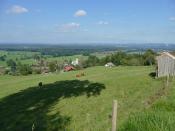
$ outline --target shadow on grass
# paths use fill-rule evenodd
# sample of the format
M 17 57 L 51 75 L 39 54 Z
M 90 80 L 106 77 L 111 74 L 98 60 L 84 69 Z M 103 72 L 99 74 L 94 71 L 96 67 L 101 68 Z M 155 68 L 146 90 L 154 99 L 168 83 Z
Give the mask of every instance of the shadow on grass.
M 52 84 L 43 85 L 42 88 L 36 87 L 32 87 L 15 94 L 6 97 L 0 100 L 0 130 L 5 131 L 30 131 L 32 130 L 32 126 L 34 123 L 34 131 L 42 131 L 49 130 L 54 131 L 61 130 L 65 130 L 67 125 L 71 122 L 71 117 L 61 115 L 59 111 L 57 113 L 50 115 L 48 115 L 49 109 L 50 108 L 56 104 L 61 99 L 68 98 L 73 97 L 71 96 L 77 97 L 81 95 L 86 95 L 87 97 L 100 95 L 101 90 L 105 89 L 105 85 L 98 83 L 92 83 L 87 80 L 82 81 L 78 80 L 69 80 L 65 81 L 59 81 Z
M 149 76 L 154 79 L 156 78 L 156 72 L 153 72 L 149 73 Z

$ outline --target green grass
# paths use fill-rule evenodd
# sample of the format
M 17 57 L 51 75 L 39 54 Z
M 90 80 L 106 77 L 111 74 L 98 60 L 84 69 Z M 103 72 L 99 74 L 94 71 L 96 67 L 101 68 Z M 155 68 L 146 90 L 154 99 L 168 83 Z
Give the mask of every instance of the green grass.
M 34 59 L 31 59 L 31 56 L 32 58 L 34 54 L 39 54 L 39 52 L 33 52 L 27 51 L 29 52 L 23 51 L 4 51 L 0 50 L 0 56 L 6 55 L 7 56 L 6 60 L 7 60 L 11 59 L 16 61 L 16 59 L 20 60 L 21 63 L 26 64 L 31 64 L 35 63 Z M 0 66 L 7 66 L 6 61 L 0 61 Z M 28 60 L 27 58 L 28 56 Z
M 42 75 L 18 76 L 0 76 L 0 124 L 2 130 L 21 130 L 30 131 L 34 122 L 35 130 L 54 130 L 97 131 L 106 131 L 111 129 L 111 121 L 110 117 L 112 109 L 112 100 L 117 99 L 119 103 L 118 116 L 118 126 L 121 130 L 127 128 L 129 124 L 127 124 L 130 119 L 129 114 L 144 113 L 146 107 L 145 104 L 149 97 L 153 95 L 162 88 L 162 81 L 158 79 L 153 79 L 148 75 L 155 69 L 152 67 L 117 67 L 113 68 L 97 67 L 93 67 L 84 70 L 65 73 Z M 84 71 L 85 76 L 77 79 L 75 75 Z M 38 88 L 38 84 L 41 80 L 44 85 L 42 88 Z M 142 118 L 150 119 L 148 114 Z M 140 118 L 138 117 L 133 119 L 137 119 L 139 124 Z M 161 120 L 158 124 L 161 124 Z
M 174 86 L 175 82 L 173 81 L 170 82 L 172 83 L 168 86 L 170 87 L 166 87 L 165 94 L 161 96 L 158 100 L 151 105 L 150 108 L 144 110 L 144 111 L 131 114 L 130 115 L 129 117 L 122 126 L 121 126 L 119 131 L 159 131 L 174 131 L 175 127 L 175 90 Z
M 30 64 L 28 65 L 36 64 L 36 62 L 33 58 L 34 54 L 41 54 L 38 52 L 32 52 L 16 51 L 1 51 L 0 49 L 0 56 L 6 55 L 7 56 L 6 60 L 7 60 L 11 59 L 16 61 L 17 58 L 22 64 Z M 45 55 L 46 61 L 51 62 L 51 61 L 55 61 L 64 62 L 66 60 L 75 60 L 76 58 L 83 59 L 87 59 L 87 56 L 78 55 L 70 56 L 66 56 L 54 57 Z M 5 67 L 7 66 L 6 61 L 0 61 L 0 66 L 5 66 Z

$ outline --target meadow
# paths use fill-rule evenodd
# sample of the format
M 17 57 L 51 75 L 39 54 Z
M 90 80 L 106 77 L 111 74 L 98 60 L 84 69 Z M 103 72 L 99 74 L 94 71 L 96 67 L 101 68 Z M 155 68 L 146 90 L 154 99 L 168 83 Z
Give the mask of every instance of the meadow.
M 1 130 L 11 131 L 12 130 L 16 130 L 20 131 L 25 129 L 25 131 L 31 131 L 32 128 L 37 131 L 44 130 L 49 131 L 53 130 L 88 131 L 106 131 L 111 130 L 111 124 L 112 102 L 115 98 L 119 102 L 118 115 L 118 129 L 122 131 L 126 130 L 129 131 L 168 131 L 173 129 L 175 120 L 173 117 L 175 105 L 173 103 L 175 94 L 172 80 L 170 87 L 164 91 L 164 79 L 154 79 L 150 74 L 154 71 L 154 67 L 138 66 L 120 66 L 113 68 L 106 68 L 101 66 L 97 66 L 77 71 L 36 75 L 20 76 L 9 76 L 11 75 L 0 76 L 0 120 Z M 84 72 L 85 76 L 76 79 L 75 75 Z M 38 85 L 39 82 L 43 82 L 43 86 L 39 89 Z M 163 90 L 163 93 L 160 93 L 159 97 L 154 97 L 154 96 Z
M 6 61 L 4 61 L 1 61 L 0 59 L 0 66 L 2 66 L 6 67 L 7 65 L 7 63 L 6 62 L 8 60 L 12 59 L 12 60 L 16 61 L 20 61 L 23 64 L 29 64 L 27 65 L 37 64 L 37 62 L 38 61 L 34 60 L 34 55 L 38 55 L 41 56 L 41 53 L 39 52 L 23 51 L 6 51 L 0 50 L 0 56 L 6 55 Z M 50 55 L 44 55 L 44 58 L 42 58 L 48 62 L 56 61 L 61 62 L 68 61 L 72 60 L 71 61 L 76 59 L 77 58 L 81 60 L 82 59 L 87 59 L 87 56 L 80 55 L 64 56 L 60 56 L 54 57 Z

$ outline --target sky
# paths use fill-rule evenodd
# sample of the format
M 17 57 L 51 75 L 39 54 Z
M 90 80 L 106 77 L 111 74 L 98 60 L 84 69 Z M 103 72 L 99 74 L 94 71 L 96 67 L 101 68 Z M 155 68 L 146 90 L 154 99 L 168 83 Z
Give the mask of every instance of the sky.
M 69 43 L 175 43 L 175 0 L 0 0 L 0 43 L 46 43 L 50 44 Z

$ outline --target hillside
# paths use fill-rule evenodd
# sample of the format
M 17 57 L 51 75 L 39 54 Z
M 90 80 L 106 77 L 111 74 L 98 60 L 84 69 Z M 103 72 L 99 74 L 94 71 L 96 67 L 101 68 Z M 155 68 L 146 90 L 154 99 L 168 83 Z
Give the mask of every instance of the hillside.
M 40 75 L 18 76 L 0 76 L 0 124 L 2 130 L 18 130 L 25 129 L 26 131 L 31 130 L 32 126 L 37 130 L 79 130 L 98 131 L 96 130 L 105 131 L 110 130 L 111 126 L 111 122 L 110 117 L 112 109 L 112 100 L 117 99 L 119 103 L 118 118 L 118 125 L 121 130 L 125 130 L 124 125 L 128 126 L 128 117 L 133 113 L 138 113 L 141 111 L 152 110 L 152 105 L 158 101 L 155 99 L 149 103 L 151 97 L 153 96 L 163 88 L 163 81 L 160 79 L 155 79 L 149 76 L 150 73 L 154 71 L 154 67 L 133 67 L 125 67 L 118 67 L 112 68 L 98 67 L 88 68 L 84 70 L 57 74 Z M 76 79 L 75 75 L 84 72 L 85 76 Z M 39 82 L 43 82 L 44 86 L 41 88 L 37 87 Z M 129 126 L 133 126 L 131 122 Z

